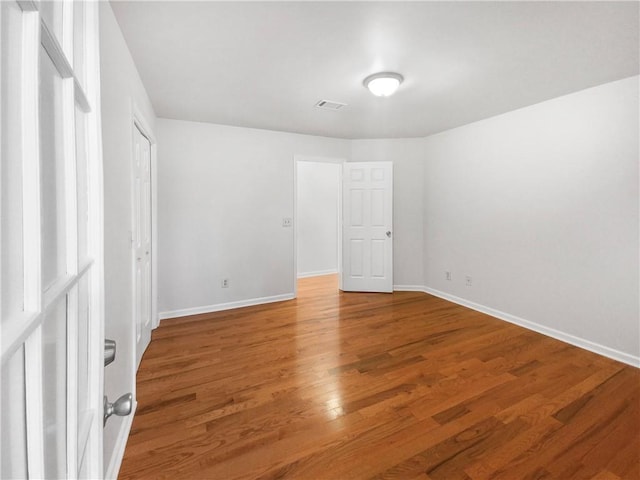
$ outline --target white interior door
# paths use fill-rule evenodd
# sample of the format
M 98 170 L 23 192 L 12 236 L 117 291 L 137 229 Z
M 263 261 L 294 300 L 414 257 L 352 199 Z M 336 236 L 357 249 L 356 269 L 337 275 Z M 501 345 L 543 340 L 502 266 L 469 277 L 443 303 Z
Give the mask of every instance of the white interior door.
M 102 472 L 103 290 L 102 241 L 103 237 L 101 148 L 99 133 L 98 47 L 97 3 L 69 0 L 42 2 L 0 1 L 1 94 L 0 111 L 1 161 L 0 168 L 0 312 L 0 342 L 2 367 L 0 391 L 0 478 L 99 478 Z
M 134 225 L 133 229 L 134 247 L 134 286 L 135 290 L 134 301 L 134 319 L 136 327 L 136 351 L 137 365 L 139 365 L 143 354 L 150 342 L 152 326 L 151 317 L 151 181 L 151 145 L 149 139 L 145 137 L 138 127 L 134 125 L 134 152 L 133 156 L 134 188 Z
M 376 292 L 393 292 L 393 232 L 392 228 L 393 210 L 393 193 L 392 162 L 356 162 L 344 164 L 343 177 L 343 247 L 342 290 L 347 291 Z

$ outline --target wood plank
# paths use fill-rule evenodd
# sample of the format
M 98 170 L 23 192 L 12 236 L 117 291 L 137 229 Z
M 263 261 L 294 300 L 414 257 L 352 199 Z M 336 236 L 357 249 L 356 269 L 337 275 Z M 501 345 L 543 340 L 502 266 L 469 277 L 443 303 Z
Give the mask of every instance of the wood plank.
M 183 479 L 336 479 L 383 478 L 431 480 L 539 479 L 640 479 L 640 370 L 420 292 L 398 292 L 391 294 L 339 293 L 335 276 L 301 279 L 296 300 L 162 321 L 142 361 L 137 378 L 138 409 L 120 472 L 120 479 L 160 478 Z

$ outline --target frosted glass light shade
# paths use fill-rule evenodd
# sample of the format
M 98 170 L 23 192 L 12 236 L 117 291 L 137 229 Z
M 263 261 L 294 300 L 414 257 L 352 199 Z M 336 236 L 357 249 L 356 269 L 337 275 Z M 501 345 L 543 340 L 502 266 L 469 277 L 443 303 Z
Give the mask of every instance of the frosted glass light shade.
M 365 79 L 363 83 L 374 95 L 386 97 L 391 95 L 396 92 L 396 91 L 403 80 L 402 76 L 396 73 L 388 72 L 382 72 L 370 76 Z

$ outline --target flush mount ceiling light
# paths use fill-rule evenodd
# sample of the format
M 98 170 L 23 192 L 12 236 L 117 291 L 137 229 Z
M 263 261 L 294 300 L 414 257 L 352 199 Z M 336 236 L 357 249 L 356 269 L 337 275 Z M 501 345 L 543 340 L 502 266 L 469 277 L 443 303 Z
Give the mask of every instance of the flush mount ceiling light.
M 401 74 L 390 72 L 382 72 L 371 75 L 364 79 L 363 83 L 366 88 L 368 88 L 373 95 L 385 97 L 392 95 L 398 88 L 404 79 Z

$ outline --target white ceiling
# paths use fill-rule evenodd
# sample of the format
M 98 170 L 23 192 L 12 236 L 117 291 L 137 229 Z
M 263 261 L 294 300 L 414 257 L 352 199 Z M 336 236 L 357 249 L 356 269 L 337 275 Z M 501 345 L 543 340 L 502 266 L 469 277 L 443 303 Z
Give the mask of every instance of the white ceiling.
M 344 138 L 371 138 L 424 136 L 596 85 L 639 74 L 639 2 L 215 2 L 137 2 L 119 1 L 111 3 L 158 116 L 163 117 Z M 398 92 L 390 98 L 373 97 L 361 84 L 366 75 L 381 71 L 395 71 L 406 77 Z M 339 111 L 326 111 L 313 107 L 321 98 L 349 104 Z

